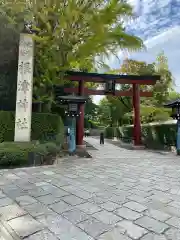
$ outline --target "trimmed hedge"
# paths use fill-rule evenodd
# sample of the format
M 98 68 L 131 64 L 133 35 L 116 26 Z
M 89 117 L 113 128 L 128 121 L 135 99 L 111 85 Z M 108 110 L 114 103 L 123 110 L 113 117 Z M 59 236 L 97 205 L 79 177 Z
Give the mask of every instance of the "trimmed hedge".
M 156 123 L 144 124 L 141 126 L 142 132 L 142 138 L 143 144 L 149 148 L 156 149 L 163 149 L 168 148 L 171 146 L 176 146 L 176 139 L 177 125 L 174 123 L 169 123 L 163 122 L 165 123 Z M 123 126 L 118 129 L 117 130 L 117 137 L 122 139 L 124 142 L 133 141 L 133 127 L 134 126 L 130 125 L 128 126 Z M 110 127 L 106 128 L 106 137 L 111 139 L 114 135 L 113 130 L 114 129 Z
M 60 116 L 55 114 L 45 113 L 32 113 L 32 124 L 31 139 L 34 140 L 53 140 L 57 135 L 61 135 L 62 139 L 64 132 L 64 128 L 62 120 Z M 13 141 L 14 139 L 14 126 L 15 116 L 14 112 L 6 111 L 0 111 L 0 142 L 7 141 Z
M 114 137 L 120 138 L 122 138 L 122 136 L 120 132 L 120 129 L 119 128 L 115 128 L 115 129 L 114 131 L 114 127 L 107 127 L 105 130 L 105 138 L 112 139 L 114 136 L 115 131 L 116 132 L 116 136 Z
M 32 143 L 34 142 L 28 143 L 4 142 L 0 144 L 0 167 L 7 167 L 28 166 L 34 164 L 29 162 L 29 153 L 32 153 L 41 158 L 39 162 L 43 164 L 45 160 L 48 156 L 55 156 L 59 152 L 60 148 L 59 146 L 52 142 L 44 143 Z

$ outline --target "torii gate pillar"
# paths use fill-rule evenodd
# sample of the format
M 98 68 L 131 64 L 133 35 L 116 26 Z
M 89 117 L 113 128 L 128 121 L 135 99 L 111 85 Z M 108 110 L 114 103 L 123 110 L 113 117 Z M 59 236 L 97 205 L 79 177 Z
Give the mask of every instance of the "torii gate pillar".
M 79 108 L 79 112 L 81 112 L 81 113 L 78 119 L 77 118 L 77 122 L 76 139 L 77 145 L 80 146 L 85 145 L 83 144 L 84 130 L 84 104 L 80 104 Z M 85 81 L 81 80 L 79 82 L 78 90 L 78 94 L 81 96 L 85 95 L 84 94 L 84 82 Z
M 142 144 L 141 137 L 141 129 L 140 112 L 140 85 L 138 84 L 133 84 L 133 100 L 134 116 L 134 127 L 133 131 L 134 143 L 135 146 L 138 146 Z

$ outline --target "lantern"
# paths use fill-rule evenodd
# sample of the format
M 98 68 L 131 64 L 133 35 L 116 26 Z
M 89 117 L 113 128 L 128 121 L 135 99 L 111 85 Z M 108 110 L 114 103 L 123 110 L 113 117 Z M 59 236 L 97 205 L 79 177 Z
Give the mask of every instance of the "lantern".
M 110 94 L 115 95 L 115 80 L 111 80 L 107 79 L 105 83 L 105 92 L 106 94 Z
M 76 149 L 76 120 L 81 114 L 80 110 L 80 106 L 84 104 L 86 102 L 87 98 L 83 96 L 68 95 L 66 96 L 61 96 L 57 98 L 59 99 L 61 104 L 66 106 L 65 115 L 66 113 L 67 119 L 67 123 L 68 121 L 67 128 L 67 138 L 68 148 L 70 155 L 74 154 Z
M 70 95 L 66 95 L 68 96 L 61 96 L 57 98 L 59 99 L 61 104 L 66 106 L 65 114 L 69 117 L 79 117 L 81 113 L 79 109 L 80 109 L 80 105 L 85 103 L 87 99 L 86 97 L 80 96 Z

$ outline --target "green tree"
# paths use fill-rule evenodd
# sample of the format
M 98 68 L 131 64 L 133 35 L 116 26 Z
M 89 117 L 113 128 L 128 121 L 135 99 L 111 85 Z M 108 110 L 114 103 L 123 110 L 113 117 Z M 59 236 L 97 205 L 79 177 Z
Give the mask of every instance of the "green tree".
M 154 62 L 155 73 L 160 75 L 161 77 L 159 81 L 153 86 L 154 100 L 155 100 L 154 104 L 158 106 L 162 106 L 168 99 L 169 95 L 169 93 L 173 88 L 174 80 L 172 74 L 169 69 L 168 66 L 168 62 L 163 52 L 161 52 L 157 57 L 155 64 Z
M 140 39 L 132 35 L 127 34 L 122 25 L 122 18 L 133 16 L 131 6 L 123 1 L 111 0 L 112 1 L 92 0 L 88 1 L 72 0 L 60 1 L 54 0 L 44 1 L 46 0 L 32 1 L 28 2 L 24 0 L 15 1 L 5 0 L 1 0 L 0 5 L 1 11 L 8 20 L 11 25 L 19 32 L 22 28 L 24 19 L 33 21 L 33 27 L 37 33 L 34 38 L 36 42 L 35 57 L 35 70 L 34 89 L 36 94 L 42 101 L 53 102 L 52 85 L 56 83 L 60 84 L 64 83 L 65 76 L 60 74 L 60 72 L 71 69 L 87 70 L 91 71 L 95 66 L 95 61 L 101 56 L 111 53 L 115 54 L 118 49 L 128 49 L 135 50 L 141 48 L 143 45 Z M 97 62 L 103 65 L 102 60 Z
M 98 110 L 97 114 L 99 123 L 104 126 L 107 126 L 111 124 L 112 122 L 111 109 L 110 104 L 106 97 L 105 96 L 102 100 L 101 98 L 100 104 L 99 102 Z
M 168 101 L 172 101 L 177 99 L 180 98 L 180 93 L 175 91 L 171 91 L 169 92 Z
M 120 69 L 113 70 L 111 73 L 139 75 L 152 75 L 157 74 L 161 76 L 160 80 L 153 86 L 140 86 L 141 89 L 151 91 L 153 92 L 153 98 L 141 98 L 141 122 L 147 122 L 156 121 L 169 119 L 171 113 L 167 109 L 163 108 L 163 104 L 166 103 L 169 98 L 169 93 L 172 88 L 173 84 L 173 78 L 171 73 L 168 68 L 167 60 L 163 53 L 160 53 L 157 57 L 156 62 L 150 64 L 142 61 L 138 61 L 130 59 L 126 59 L 121 66 Z M 132 122 L 133 113 L 132 98 L 126 97 L 119 97 L 119 102 L 118 107 L 119 113 L 117 110 L 117 113 L 122 115 L 121 121 L 120 125 L 127 121 Z M 130 90 L 132 87 L 132 85 L 124 84 L 120 86 L 121 90 Z M 115 102 L 112 102 L 112 106 L 116 106 Z M 109 101 L 113 98 L 110 96 Z M 123 102 L 126 103 L 124 106 L 122 104 Z M 118 100 L 118 98 L 115 99 Z

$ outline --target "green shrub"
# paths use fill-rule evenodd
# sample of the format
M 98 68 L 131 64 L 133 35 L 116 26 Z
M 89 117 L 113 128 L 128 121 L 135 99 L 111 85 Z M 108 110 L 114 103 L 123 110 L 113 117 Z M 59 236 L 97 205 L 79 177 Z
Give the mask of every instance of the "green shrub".
M 164 123 L 159 124 L 161 123 L 154 124 L 156 123 L 146 124 L 142 124 L 141 128 L 142 134 L 142 140 L 145 145 L 150 148 L 157 149 L 162 149 L 167 148 L 171 146 L 176 146 L 176 137 L 177 125 L 174 123 L 168 123 Z M 130 126 L 123 126 L 122 129 L 124 139 L 126 138 L 133 139 L 133 127 L 132 125 Z
M 16 166 L 22 166 L 27 165 L 28 161 L 27 162 L 28 156 L 28 152 L 18 149 L 7 149 L 3 150 L 0 150 L 0 164 L 1 168 L 3 166 L 9 167 Z
M 32 138 L 33 140 L 40 139 L 47 140 L 47 141 L 55 139 L 56 135 L 60 133 L 62 131 L 63 125 L 62 120 L 59 115 L 46 113 L 33 113 L 32 116 Z
M 121 138 L 121 134 L 119 128 L 115 127 L 107 127 L 105 130 L 105 138 L 112 139 L 114 137 Z
M 107 127 L 105 130 L 105 138 L 111 139 L 111 137 L 112 139 L 114 135 L 114 131 L 112 127 Z
M 59 149 L 57 145 L 56 144 L 52 142 L 47 142 L 49 143 L 45 143 L 44 145 L 47 150 L 47 153 L 50 154 L 56 154 L 57 153 Z
M 28 159 L 28 155 L 30 152 L 34 152 L 36 154 L 41 156 L 46 157 L 50 155 L 54 156 L 58 153 L 59 149 L 59 148 L 55 143 L 51 142 L 41 143 L 36 143 L 34 142 L 28 143 L 4 142 L 0 144 L 0 167 L 9 167 L 26 166 L 29 164 Z
M 176 146 L 176 139 L 177 125 L 174 123 L 163 122 L 165 123 L 156 123 L 158 124 L 153 123 L 147 124 L 143 124 L 141 125 L 142 137 L 143 144 L 149 148 L 156 149 L 163 149 L 168 148 L 171 146 Z M 125 142 L 132 142 L 133 140 L 133 125 L 126 125 L 122 126 L 117 129 L 116 127 L 116 137 L 117 137 Z M 113 127 L 107 127 L 105 130 L 105 137 L 108 138 L 112 139 L 114 137 L 114 133 L 115 131 Z
M 61 133 L 63 136 L 63 133 L 64 129 L 62 120 L 60 116 L 55 114 L 45 113 L 33 113 L 32 116 L 32 122 L 31 139 L 34 140 L 52 141 L 53 139 L 55 140 L 57 135 Z M 9 142 L 14 140 L 14 127 L 15 125 L 14 120 L 15 122 L 14 112 L 4 111 L 0 111 L 0 142 L 7 141 Z

